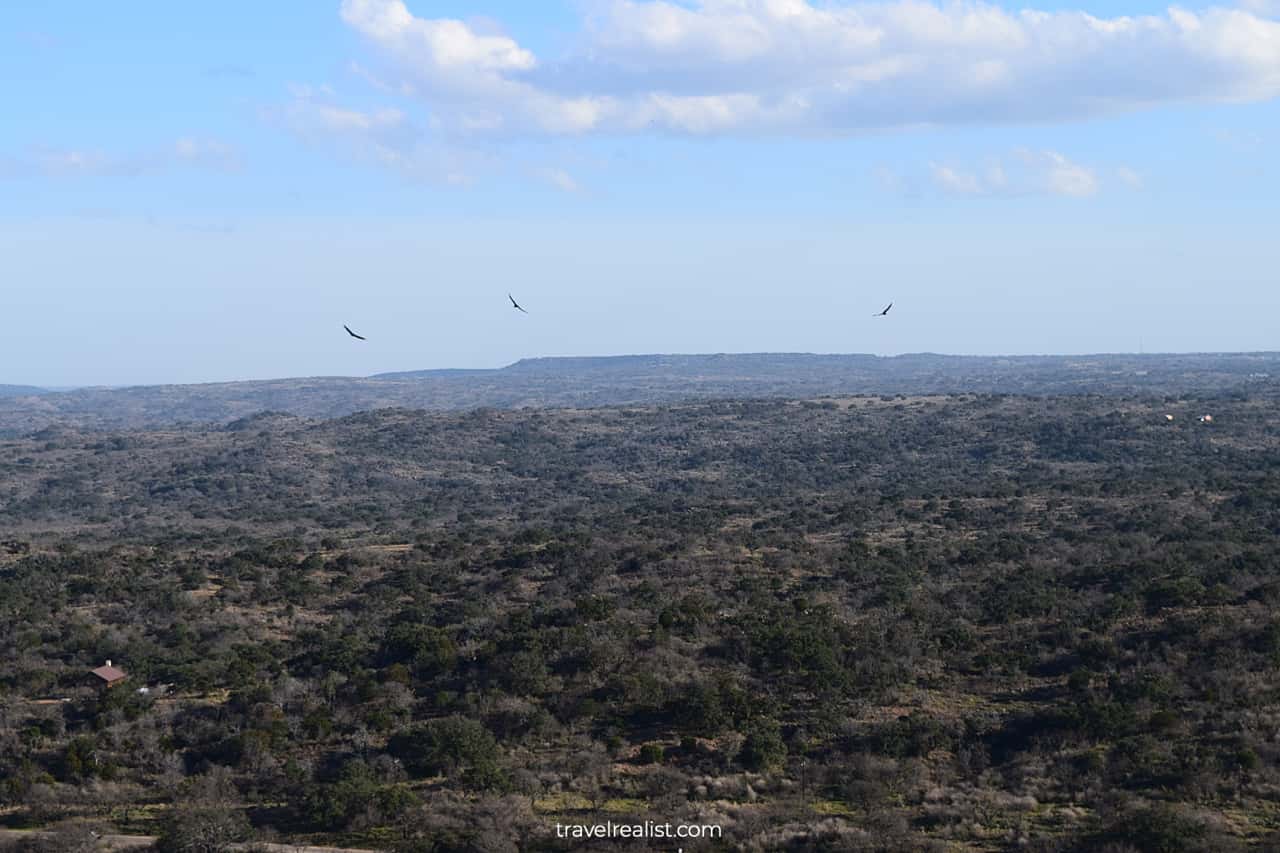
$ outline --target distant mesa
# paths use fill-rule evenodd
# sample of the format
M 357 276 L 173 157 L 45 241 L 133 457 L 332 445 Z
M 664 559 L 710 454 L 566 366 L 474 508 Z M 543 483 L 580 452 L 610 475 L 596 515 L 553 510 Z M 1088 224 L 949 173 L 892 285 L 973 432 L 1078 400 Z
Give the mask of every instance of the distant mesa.
M 1138 372 L 1139 357 L 1131 354 L 1062 356 L 958 356 L 924 353 L 898 355 L 767 353 L 651 354 L 599 357 L 527 358 L 497 369 L 418 370 L 363 377 L 317 377 L 127 388 L 83 388 L 73 391 L 0 397 L 0 436 L 48 435 L 55 442 L 57 430 L 118 430 L 215 423 L 232 431 L 266 427 L 281 417 L 330 419 L 378 409 L 395 408 L 443 412 L 474 409 L 569 408 L 673 404 L 694 400 L 807 399 L 856 396 L 977 394 L 1020 395 L 1133 395 L 1149 397 L 1196 396 L 1207 411 L 1213 398 L 1239 394 L 1280 399 L 1280 353 L 1241 353 L 1144 355 Z

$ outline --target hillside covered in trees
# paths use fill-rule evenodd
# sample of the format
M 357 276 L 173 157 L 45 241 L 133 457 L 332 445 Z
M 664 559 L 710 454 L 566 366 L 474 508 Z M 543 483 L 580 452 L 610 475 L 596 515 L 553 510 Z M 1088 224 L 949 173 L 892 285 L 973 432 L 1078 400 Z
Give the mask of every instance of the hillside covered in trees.
M 597 846 L 556 838 L 555 825 L 654 821 L 722 826 L 722 840 L 681 844 L 687 850 L 1229 851 L 1280 847 L 1280 436 L 1275 399 L 1243 388 L 1206 397 L 948 395 L 737 400 L 579 409 L 368 412 L 326 420 L 262 413 L 215 426 L 104 431 L 57 423 L 0 442 L 0 825 L 28 829 L 77 819 L 104 831 L 159 835 L 167 849 L 189 849 L 190 838 L 295 840 L 410 851 L 677 849 L 618 840 Z M 92 685 L 89 671 L 110 659 L 128 678 L 110 690 Z
M 21 389 L 0 390 L 0 436 L 16 436 L 54 425 L 93 429 L 153 429 L 180 423 L 220 425 L 267 410 L 305 417 L 336 418 L 362 411 L 397 407 L 449 412 L 479 408 L 603 407 L 626 405 L 653 405 L 712 399 L 808 398 L 843 395 L 992 393 L 1034 395 L 1086 394 L 1125 395 L 1228 395 L 1243 393 L 1276 395 L 1280 385 L 1280 352 L 1254 353 L 977 357 L 923 353 L 896 356 L 788 354 L 646 355 L 591 358 L 531 358 L 494 370 L 423 370 L 358 377 L 317 377 L 200 384 L 81 389 L 54 393 L 21 393 Z

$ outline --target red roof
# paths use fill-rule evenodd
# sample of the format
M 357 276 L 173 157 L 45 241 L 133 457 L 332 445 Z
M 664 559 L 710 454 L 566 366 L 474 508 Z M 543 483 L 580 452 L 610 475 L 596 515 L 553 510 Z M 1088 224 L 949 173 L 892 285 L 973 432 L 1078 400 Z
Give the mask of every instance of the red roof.
M 113 666 L 106 666 L 104 665 L 91 671 L 91 673 L 109 684 L 123 679 L 127 676 L 123 671 Z

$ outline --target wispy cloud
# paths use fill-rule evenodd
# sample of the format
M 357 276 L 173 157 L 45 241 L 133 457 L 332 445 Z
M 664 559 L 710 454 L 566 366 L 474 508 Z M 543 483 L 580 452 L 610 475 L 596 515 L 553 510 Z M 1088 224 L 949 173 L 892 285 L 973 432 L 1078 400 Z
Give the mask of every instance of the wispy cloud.
M 1275 17 L 1280 16 L 1280 0 L 1240 0 L 1239 6 L 1244 9 L 1258 15 L 1263 16 Z
M 1131 168 L 1122 166 L 1115 169 L 1117 178 L 1125 185 L 1133 189 L 1142 189 L 1145 185 L 1145 181 L 1142 175 Z
M 542 182 L 564 192 L 574 194 L 582 192 L 582 188 L 578 181 L 565 170 L 557 168 L 546 168 L 537 170 L 536 175 Z
M 1218 129 L 1209 132 L 1218 143 L 1238 153 L 1254 153 L 1262 148 L 1265 141 L 1262 135 L 1254 131 Z
M 73 178 L 108 177 L 129 177 L 157 173 L 179 168 L 191 168 L 210 171 L 233 172 L 243 169 L 242 156 L 236 147 L 216 140 L 185 136 L 170 144 L 146 150 L 122 152 L 113 152 L 95 148 L 64 148 L 44 146 L 32 147 L 22 154 L 0 158 L 0 176 L 12 178 L 31 177 Z
M 1099 179 L 1094 169 L 1072 162 L 1060 153 L 1053 151 L 1036 151 L 1020 150 L 1017 154 L 1027 166 L 1032 177 L 1033 184 L 1038 183 L 1045 193 L 1080 198 L 1095 195 L 1099 189 Z
M 1008 157 L 992 159 L 979 168 L 937 162 L 929 163 L 930 180 L 936 189 L 948 195 L 979 197 L 1015 197 L 1031 195 L 1053 195 L 1077 198 L 1085 198 L 1097 194 L 1101 188 L 1101 181 L 1095 169 L 1072 161 L 1056 151 L 1017 149 Z M 1136 174 L 1126 168 L 1117 170 L 1117 176 L 1128 184 L 1125 174 L 1137 180 Z
M 415 93 L 412 86 L 406 82 L 402 81 L 398 84 L 389 83 L 381 74 L 368 68 L 356 61 L 352 60 L 347 64 L 347 71 L 380 92 L 399 95 L 411 96 Z
M 976 174 L 959 171 L 949 166 L 931 163 L 930 168 L 933 179 L 936 185 L 946 192 L 959 195 L 987 195 L 991 190 Z
M 184 137 L 177 140 L 172 149 L 172 156 L 177 162 L 211 170 L 224 171 L 239 171 L 244 165 L 238 149 L 234 146 L 217 140 L 188 137 Z
M 475 167 L 486 159 L 481 152 L 448 145 L 433 139 L 402 110 L 396 107 L 357 109 L 338 104 L 330 87 L 290 86 L 293 99 L 283 106 L 263 109 L 263 119 L 284 129 L 307 144 L 333 148 L 354 159 L 388 169 L 407 179 L 450 185 L 466 185 L 473 182 Z
M 384 84 L 427 101 L 438 125 L 459 132 L 521 134 L 627 133 L 657 130 L 697 135 L 757 133 L 830 134 L 912 126 L 1081 119 L 1179 102 L 1260 100 L 1280 96 L 1280 23 L 1240 8 L 1212 8 L 1197 12 L 1174 8 L 1162 14 L 1100 18 L 1083 11 L 1010 11 L 980 2 L 934 3 L 927 0 L 813 3 L 803 0 L 603 0 L 589 7 L 578 51 L 550 63 L 498 29 L 452 19 L 415 16 L 401 0 L 342 0 L 341 18 L 370 44 L 389 71 Z M 1083 175 L 1059 171 L 1056 179 L 1064 193 L 1085 191 Z

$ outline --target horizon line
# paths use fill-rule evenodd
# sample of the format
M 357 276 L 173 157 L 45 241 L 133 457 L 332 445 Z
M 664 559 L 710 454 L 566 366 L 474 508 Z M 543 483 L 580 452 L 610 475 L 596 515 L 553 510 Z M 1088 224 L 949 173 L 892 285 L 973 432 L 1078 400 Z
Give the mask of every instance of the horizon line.
M 604 361 L 624 359 L 672 358 L 757 357 L 865 358 L 885 360 L 925 357 L 956 359 L 1052 359 L 1075 358 L 1136 358 L 1146 360 L 1174 357 L 1250 357 L 1267 356 L 1280 357 L 1280 350 L 1204 350 L 1200 351 L 1054 353 L 977 353 L 963 354 L 922 351 L 884 355 L 872 353 L 844 352 L 758 351 L 723 352 L 661 352 L 602 355 L 567 355 L 529 356 L 495 367 L 431 367 L 381 371 L 371 374 L 325 374 L 161 382 L 145 382 L 114 384 L 59 385 L 40 385 L 27 382 L 0 382 L 0 388 L 30 388 L 41 394 L 73 393 L 79 391 L 116 391 L 146 388 L 180 387 L 292 381 L 341 380 L 387 380 L 419 374 L 442 373 L 496 373 L 531 362 L 576 361 Z

